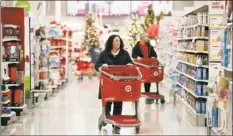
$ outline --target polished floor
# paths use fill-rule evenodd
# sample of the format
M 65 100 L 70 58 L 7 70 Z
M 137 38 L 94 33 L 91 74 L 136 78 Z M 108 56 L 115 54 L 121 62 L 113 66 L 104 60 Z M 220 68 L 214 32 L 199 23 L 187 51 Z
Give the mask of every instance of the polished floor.
M 101 101 L 97 99 L 98 93 L 98 79 L 92 78 L 94 79 L 90 80 L 85 77 L 83 81 L 69 80 L 66 86 L 47 100 L 38 105 L 27 113 L 19 118 L 18 121 L 3 129 L 2 135 L 112 135 L 112 128 L 110 124 L 104 127 L 100 133 L 98 130 L 98 119 L 101 112 Z M 165 95 L 166 99 L 166 103 L 164 105 L 158 104 L 146 105 L 143 97 L 140 101 L 140 115 L 142 123 L 140 134 L 145 135 L 206 135 L 206 128 L 202 127 L 195 127 L 194 122 L 190 115 L 186 112 L 184 104 L 178 103 L 174 104 L 170 96 L 170 91 L 163 82 L 160 86 L 161 93 Z M 124 103 L 123 108 L 123 114 L 133 114 L 133 107 L 131 103 Z M 134 129 L 130 128 L 122 128 L 121 135 L 126 135 L 133 134 Z M 156 88 L 155 84 L 152 88 Z

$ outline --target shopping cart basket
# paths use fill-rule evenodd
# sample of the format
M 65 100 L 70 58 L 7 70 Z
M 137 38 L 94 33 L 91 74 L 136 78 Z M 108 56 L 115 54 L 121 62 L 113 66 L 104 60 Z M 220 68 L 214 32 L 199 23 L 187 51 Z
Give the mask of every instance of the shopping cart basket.
M 151 83 L 155 82 L 157 86 L 157 91 L 158 93 L 152 92 L 143 92 L 142 91 L 141 96 L 148 98 L 146 99 L 155 99 L 157 104 L 159 99 L 160 100 L 162 104 L 166 102 L 165 101 L 164 96 L 159 94 L 159 89 L 158 84 L 159 86 L 159 82 L 163 80 L 164 70 L 164 66 L 156 59 L 148 58 L 150 59 L 147 59 L 135 60 L 134 63 L 139 69 L 142 75 L 142 80 L 140 80 L 144 83 Z
M 135 127 L 136 131 L 136 133 L 139 133 L 141 122 L 140 124 L 138 113 L 138 101 L 140 97 L 141 87 L 141 78 L 142 76 L 140 72 L 136 67 L 132 65 L 133 66 L 112 66 L 102 67 L 100 71 L 101 75 L 100 76 L 101 85 L 102 97 L 102 113 L 99 119 L 98 125 L 101 132 L 102 127 L 108 124 L 112 124 L 116 127 Z M 107 116 L 105 110 L 105 109 L 107 102 L 122 102 L 124 101 L 129 101 L 134 102 L 135 106 L 136 114 L 134 115 L 112 115 Z

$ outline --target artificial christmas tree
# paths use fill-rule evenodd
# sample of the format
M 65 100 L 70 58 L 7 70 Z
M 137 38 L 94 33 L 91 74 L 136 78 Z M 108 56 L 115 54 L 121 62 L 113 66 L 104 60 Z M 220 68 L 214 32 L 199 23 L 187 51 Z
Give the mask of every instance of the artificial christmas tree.
M 145 17 L 145 28 L 147 29 L 150 25 L 154 24 L 155 16 L 154 11 L 152 5 L 149 5 L 148 8 L 147 13 Z
M 135 45 L 139 40 L 139 36 L 142 32 L 143 34 L 144 28 L 144 27 L 142 23 L 141 22 L 140 17 L 138 12 L 133 12 L 132 15 L 132 22 L 128 30 L 128 38 L 129 36 L 128 40 L 127 45 L 133 47 L 131 46 L 135 46 Z
M 95 15 L 91 12 L 89 12 L 85 18 L 86 26 L 85 31 L 85 35 L 83 45 L 85 49 L 89 49 L 93 47 L 99 46 L 100 42 L 99 44 L 99 33 L 100 35 L 99 31 L 95 25 L 96 19 Z

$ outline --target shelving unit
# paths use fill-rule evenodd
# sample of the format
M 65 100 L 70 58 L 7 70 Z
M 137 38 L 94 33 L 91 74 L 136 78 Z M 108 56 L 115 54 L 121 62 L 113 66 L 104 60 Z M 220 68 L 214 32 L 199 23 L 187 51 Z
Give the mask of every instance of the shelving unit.
M 20 116 L 21 114 L 26 112 L 27 106 L 25 103 L 25 81 L 24 77 L 25 71 L 25 45 L 24 14 L 24 9 L 22 8 L 5 7 L 1 7 L 1 23 L 2 21 L 1 28 L 2 41 L 0 49 L 4 52 L 1 52 L 1 65 L 2 75 L 1 88 L 4 84 L 5 89 L 1 91 L 1 96 L 3 95 L 8 100 L 2 101 L 3 107 L 5 112 L 1 114 L 1 125 L 7 125 L 14 121 L 16 116 Z M 11 31 L 13 33 L 8 33 Z
M 178 40 L 178 46 L 176 50 L 178 54 L 177 59 L 178 63 L 177 67 L 180 66 L 182 70 L 183 69 L 197 70 L 197 68 L 201 69 L 202 70 L 204 68 L 208 70 L 209 69 L 209 65 L 207 64 L 203 64 L 203 60 L 202 59 L 202 64 L 196 64 L 197 58 L 199 56 L 207 55 L 208 57 L 209 52 L 206 48 L 202 47 L 200 49 L 200 42 L 201 44 L 202 42 L 203 46 L 207 46 L 203 44 L 210 39 L 209 38 L 206 32 L 207 30 L 208 32 L 209 27 L 207 19 L 204 15 L 208 13 L 208 7 L 209 6 L 205 5 L 204 6 L 197 8 L 194 10 L 189 12 L 183 16 L 183 21 L 186 21 L 184 25 L 180 27 L 180 37 L 174 40 Z M 175 70 L 179 73 L 178 80 L 186 80 L 188 81 L 183 81 L 187 84 L 189 84 L 195 82 L 195 90 L 192 90 L 188 88 L 183 85 L 178 81 L 176 82 L 177 87 L 175 95 L 179 98 L 184 105 L 186 105 L 188 111 L 192 111 L 190 113 L 195 119 L 196 125 L 199 126 L 205 126 L 205 119 L 206 109 L 200 107 L 206 105 L 206 100 L 208 96 L 200 96 L 195 93 L 198 84 L 203 85 L 207 85 L 209 81 L 207 80 L 197 79 L 194 77 L 177 69 Z M 200 105 L 199 110 L 197 108 L 197 104 L 200 103 L 198 106 Z M 187 102 L 189 101 L 191 102 L 193 106 L 192 106 Z M 192 55 L 194 60 L 193 61 L 191 57 L 188 56 Z M 201 90 L 200 88 L 198 89 L 203 91 L 203 86 Z M 199 16 L 200 14 L 204 16 Z M 185 76 L 183 77 L 181 79 L 181 76 Z M 200 111 L 198 113 L 197 110 Z

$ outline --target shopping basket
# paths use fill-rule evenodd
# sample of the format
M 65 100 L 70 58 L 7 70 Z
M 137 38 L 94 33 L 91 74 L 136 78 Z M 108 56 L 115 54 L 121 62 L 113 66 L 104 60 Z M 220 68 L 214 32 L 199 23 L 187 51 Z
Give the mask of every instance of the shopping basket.
M 159 94 L 159 88 L 158 86 L 159 84 L 163 79 L 164 71 L 164 67 L 157 59 L 151 58 L 143 58 L 145 59 L 135 60 L 134 63 L 139 69 L 142 75 L 142 79 L 141 82 L 146 83 L 156 83 L 157 87 L 157 91 L 158 93 L 152 92 L 145 92 L 141 93 L 141 96 L 147 97 L 149 99 L 155 99 L 157 104 L 159 99 L 160 99 L 162 104 L 166 102 L 165 101 L 164 96 Z
M 99 128 L 100 132 L 103 126 L 107 125 L 105 124 L 111 124 L 117 127 L 135 127 L 136 131 L 136 133 L 139 133 L 140 126 L 141 124 L 139 120 L 138 111 L 138 101 L 140 97 L 141 87 L 141 78 L 142 76 L 139 70 L 134 66 L 127 66 L 123 65 L 125 66 L 112 66 L 102 67 L 100 71 L 101 74 L 100 77 L 102 96 L 102 115 L 100 116 L 98 126 L 99 124 Z M 134 102 L 135 105 L 136 115 L 119 115 L 107 116 L 105 110 L 105 109 L 107 102 L 122 102 L 125 101 L 129 101 Z

